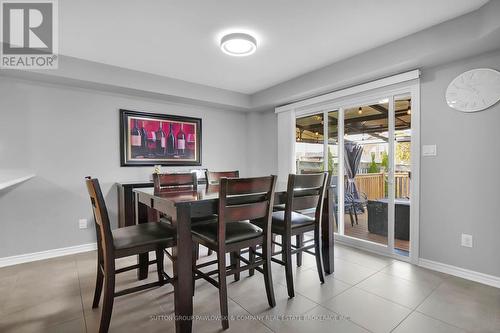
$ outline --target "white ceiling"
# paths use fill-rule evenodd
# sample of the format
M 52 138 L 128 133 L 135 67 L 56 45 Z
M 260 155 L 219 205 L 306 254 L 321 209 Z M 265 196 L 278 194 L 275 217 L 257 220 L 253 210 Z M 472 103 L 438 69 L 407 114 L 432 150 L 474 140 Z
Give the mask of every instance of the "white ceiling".
M 472 11 L 485 4 L 489 0 L 377 0 L 327 0 L 323 1 L 285 0 L 214 0 L 178 1 L 88 0 L 84 1 L 67 0 L 59 1 L 60 33 L 60 54 L 107 64 L 250 94 L 327 65 Z M 221 33 L 229 31 L 247 31 L 253 33 L 258 41 L 258 51 L 250 57 L 230 57 L 220 51 L 218 43 Z

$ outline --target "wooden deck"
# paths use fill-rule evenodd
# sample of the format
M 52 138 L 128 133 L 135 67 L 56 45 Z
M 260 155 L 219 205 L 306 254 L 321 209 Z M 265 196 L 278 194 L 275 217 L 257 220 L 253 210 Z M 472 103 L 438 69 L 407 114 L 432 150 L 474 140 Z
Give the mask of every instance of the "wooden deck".
M 358 214 L 358 225 L 351 226 L 350 218 L 349 214 L 346 214 L 344 219 L 345 223 L 345 227 L 344 234 L 348 236 L 369 241 L 381 244 L 387 245 L 387 237 L 376 234 L 370 233 L 368 230 L 367 217 L 367 213 L 362 214 Z M 395 239 L 395 248 L 404 251 L 409 252 L 409 241 L 403 240 Z

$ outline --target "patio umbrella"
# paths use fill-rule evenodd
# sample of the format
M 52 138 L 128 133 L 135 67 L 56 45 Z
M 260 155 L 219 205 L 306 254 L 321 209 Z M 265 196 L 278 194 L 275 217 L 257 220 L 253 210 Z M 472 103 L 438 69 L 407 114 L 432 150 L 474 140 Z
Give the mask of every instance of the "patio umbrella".
M 345 170 L 347 177 L 347 184 L 346 193 L 350 193 L 354 199 L 359 199 L 359 193 L 354 180 L 357 173 L 361 158 L 363 150 L 362 146 L 350 141 L 346 141 L 344 145 L 345 152 L 344 157 Z

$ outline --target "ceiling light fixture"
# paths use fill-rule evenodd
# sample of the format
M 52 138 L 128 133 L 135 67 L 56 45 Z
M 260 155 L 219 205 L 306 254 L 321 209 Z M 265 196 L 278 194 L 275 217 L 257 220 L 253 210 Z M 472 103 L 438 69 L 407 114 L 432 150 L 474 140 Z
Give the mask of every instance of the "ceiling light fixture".
M 249 34 L 243 33 L 232 33 L 222 37 L 220 44 L 221 50 L 225 53 L 232 56 L 247 56 L 252 54 L 256 51 L 257 47 L 257 43 L 255 38 Z

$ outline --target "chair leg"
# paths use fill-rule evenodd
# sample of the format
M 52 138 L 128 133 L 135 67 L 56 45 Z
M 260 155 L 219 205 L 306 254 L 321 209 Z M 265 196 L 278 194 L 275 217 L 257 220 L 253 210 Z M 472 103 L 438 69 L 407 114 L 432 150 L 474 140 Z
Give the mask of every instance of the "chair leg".
M 113 307 L 114 300 L 115 286 L 115 275 L 114 262 L 112 266 L 106 273 L 104 287 L 104 296 L 101 317 L 99 331 L 99 333 L 107 333 L 109 328 Z
M 303 234 L 300 234 L 296 235 L 296 246 L 299 248 L 303 247 Z M 302 251 L 298 251 L 296 255 L 297 263 L 297 267 L 301 267 L 302 263 Z
M 287 287 L 289 297 L 292 298 L 294 297 L 293 274 L 292 271 L 291 244 L 291 236 L 282 235 L 282 259 L 285 264 L 285 268 Z
M 354 213 L 356 225 L 358 225 L 358 219 L 357 210 L 355 206 L 354 209 Z
M 251 264 L 255 263 L 255 258 L 256 246 L 253 246 L 249 248 L 249 261 Z M 255 273 L 255 269 L 249 269 L 249 276 L 253 276 Z
M 228 314 L 227 288 L 226 279 L 226 270 L 225 253 L 220 251 L 217 253 L 218 261 L 218 270 L 219 290 L 219 294 L 221 315 L 222 325 L 223 329 L 229 329 Z
M 104 276 L 101 269 L 100 270 L 100 265 L 98 262 L 97 269 L 96 284 L 92 308 L 97 308 L 99 305 L 101 295 L 103 286 L 104 278 Z
M 195 245 L 197 246 L 193 248 L 193 256 L 197 259 L 199 259 L 199 253 L 200 245 L 198 244 Z
M 278 237 L 274 234 L 270 237 L 272 237 L 272 242 L 271 246 L 272 254 L 276 253 L 276 246 L 275 241 L 276 243 L 276 237 Z
M 193 255 L 192 258 L 192 266 L 193 276 L 192 283 L 193 295 L 194 297 L 195 289 L 195 280 L 196 282 L 195 276 L 196 276 L 195 272 L 197 260 L 198 259 L 196 255 Z M 193 242 L 193 253 L 196 253 L 196 250 L 199 249 L 199 244 Z
M 273 283 L 272 278 L 271 261 L 272 255 L 272 246 L 267 242 L 265 237 L 262 247 L 262 251 L 264 262 L 263 268 L 265 285 L 267 298 L 268 298 L 268 302 L 270 307 L 275 307 L 276 305 Z
M 354 221 L 352 208 L 350 208 L 349 211 L 350 219 L 352 228 L 354 225 Z
M 321 283 L 322 283 L 326 282 L 324 280 L 323 265 L 321 251 L 321 242 L 320 227 L 316 226 L 314 230 L 314 238 L 315 250 L 315 254 L 317 269 L 319 277 Z
M 237 256 L 240 255 L 240 251 L 235 251 L 230 254 L 230 259 L 231 267 L 236 269 L 240 267 L 240 261 Z M 234 279 L 235 281 L 239 281 L 240 279 L 240 273 L 235 273 L 234 275 Z
M 164 268 L 164 250 L 160 248 L 155 251 L 156 253 L 157 268 L 158 282 L 162 283 L 161 284 L 161 285 L 165 284 L 165 277 L 163 276 Z

